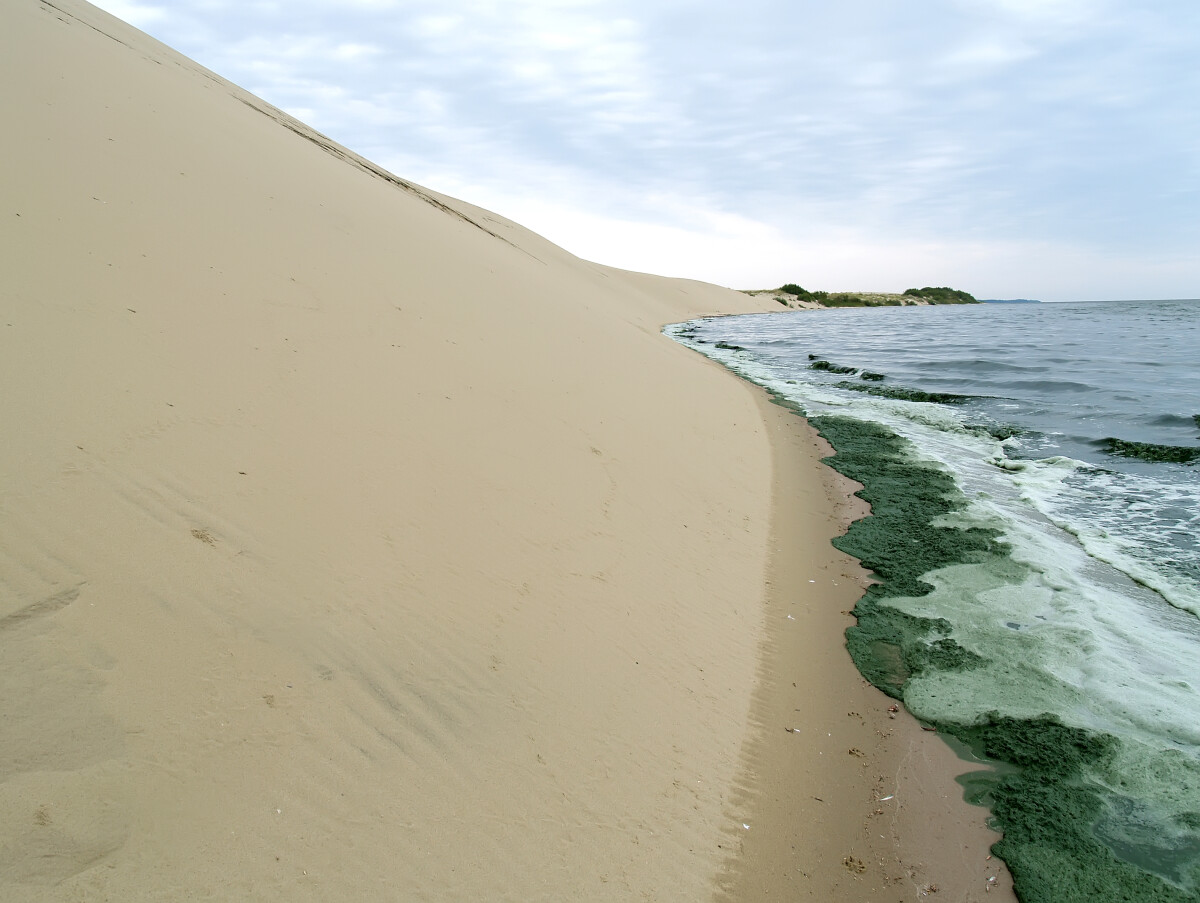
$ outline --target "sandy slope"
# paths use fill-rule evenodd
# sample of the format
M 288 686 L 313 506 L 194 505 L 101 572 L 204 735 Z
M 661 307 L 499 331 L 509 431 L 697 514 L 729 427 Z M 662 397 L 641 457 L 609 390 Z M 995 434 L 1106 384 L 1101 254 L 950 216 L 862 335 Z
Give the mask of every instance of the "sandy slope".
M 660 323 L 753 302 L 711 287 L 630 277 L 579 261 L 519 228 L 465 206 L 466 219 L 299 136 L 264 105 L 83 3 L 5 3 L 0 33 L 6 143 L 0 227 L 5 257 L 0 395 L 0 549 L 3 736 L 0 743 L 0 875 L 31 898 L 103 891 L 122 901 L 173 895 L 295 899 L 445 898 L 698 897 L 717 868 L 724 796 L 734 777 L 753 683 L 768 514 L 769 456 L 750 391 L 657 335 Z
M 753 310 L 759 301 L 709 285 L 624 273 L 581 261 L 510 222 L 390 176 L 127 26 L 77 0 L 13 0 L 0 7 L 0 114 L 5 136 L 0 185 L 0 424 L 0 898 L 31 900 L 705 899 L 736 866 L 729 854 L 748 800 L 747 773 L 766 630 L 773 451 L 754 390 L 659 335 L 659 325 L 708 312 Z

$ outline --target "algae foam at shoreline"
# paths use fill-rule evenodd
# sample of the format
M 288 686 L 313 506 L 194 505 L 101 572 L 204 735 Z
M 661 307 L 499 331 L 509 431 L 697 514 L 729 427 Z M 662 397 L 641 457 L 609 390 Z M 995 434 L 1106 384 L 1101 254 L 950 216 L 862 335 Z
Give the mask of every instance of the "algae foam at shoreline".
M 830 464 L 863 483 L 874 515 L 856 524 L 838 546 L 862 559 L 880 580 L 861 601 L 847 643 L 863 673 L 921 717 L 957 734 L 985 755 L 1019 766 L 973 785 L 975 794 L 990 805 L 1006 837 L 996 849 L 1009 863 L 1023 900 L 1120 899 L 1191 900 L 1200 892 L 1200 652 L 1200 557 L 1194 540 L 1200 494 L 1196 468 L 1183 464 L 1108 457 L 1093 442 L 1105 433 L 1166 445 L 1187 444 L 1187 401 L 1199 387 L 1190 361 L 1200 305 L 1177 302 L 1137 310 L 1101 305 L 809 312 L 705 320 L 668 328 L 668 333 L 767 388 L 811 419 L 838 451 Z M 912 393 L 863 394 L 844 386 L 858 377 L 811 366 L 810 356 Z M 964 397 L 955 405 L 907 400 L 935 392 Z M 1142 388 L 1137 407 L 1121 399 Z M 1162 384 L 1164 366 L 1175 379 Z

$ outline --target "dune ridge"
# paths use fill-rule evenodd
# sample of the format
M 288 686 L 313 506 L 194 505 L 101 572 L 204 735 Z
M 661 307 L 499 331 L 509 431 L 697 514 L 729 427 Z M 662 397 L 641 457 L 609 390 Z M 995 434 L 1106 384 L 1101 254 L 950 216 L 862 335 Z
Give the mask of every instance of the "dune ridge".
M 6 260 L 0 338 L 0 649 L 0 888 L 19 899 L 703 899 L 725 886 L 747 806 L 746 758 L 766 631 L 774 450 L 757 391 L 660 336 L 660 325 L 708 313 L 762 310 L 762 302 L 719 287 L 620 271 L 580 260 L 504 218 L 395 177 L 127 25 L 78 0 L 21 0 L 0 10 L 0 73 L 7 135 L 0 228 Z

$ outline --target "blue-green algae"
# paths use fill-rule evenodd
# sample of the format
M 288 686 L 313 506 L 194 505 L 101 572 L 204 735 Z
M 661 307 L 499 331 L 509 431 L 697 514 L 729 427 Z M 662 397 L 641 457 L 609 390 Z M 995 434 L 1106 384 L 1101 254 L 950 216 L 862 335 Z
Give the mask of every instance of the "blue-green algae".
M 1008 552 L 995 529 L 936 526 L 935 521 L 966 506 L 950 475 L 932 466 L 916 463 L 904 453 L 904 440 L 877 424 L 850 418 L 826 416 L 810 420 L 838 453 L 826 463 L 865 486 L 857 494 L 872 506 L 872 515 L 853 523 L 845 535 L 832 541 L 837 548 L 859 559 L 880 581 L 870 586 L 855 608 L 858 624 L 847 631 L 847 645 L 860 670 L 872 683 L 899 699 L 905 682 L 927 669 L 964 669 L 978 666 L 980 659 L 948 637 L 952 627 L 947 620 L 918 617 L 880 603 L 889 597 L 920 597 L 934 589 L 922 576 L 950 564 L 982 561 L 984 557 Z
M 1178 463 L 1189 464 L 1200 459 L 1200 448 L 1129 441 L 1107 436 L 1099 442 L 1105 452 L 1111 455 L 1134 458 L 1153 463 Z
M 993 425 L 984 428 L 986 434 L 995 439 L 1002 441 L 1018 436 L 1022 435 L 1026 432 L 1021 428 L 1009 425 Z
M 844 375 L 856 373 L 858 368 L 834 364 L 826 360 L 820 359 L 812 361 L 809 365 L 810 369 Z
M 971 396 L 952 393 L 929 392 L 913 388 L 898 386 L 874 385 L 864 385 L 860 383 L 846 382 L 838 382 L 838 388 L 896 400 L 945 404 L 964 404 L 971 400 Z M 832 372 L 845 372 L 836 369 Z
M 991 807 L 995 827 L 1004 834 L 992 851 L 1008 864 L 1022 903 L 1074 903 L 1078 901 L 1148 901 L 1152 903 L 1196 903 L 1200 898 L 1200 872 L 1187 847 L 1176 850 L 1179 860 L 1164 868 L 1153 845 L 1131 843 L 1123 848 L 1105 829 L 1114 797 L 1097 780 L 1110 768 L 1119 741 L 1111 735 L 1065 725 L 1053 714 L 1019 720 L 992 712 L 973 723 L 935 722 L 937 729 L 968 744 L 978 755 L 999 764 L 995 771 L 980 772 L 964 782 L 970 800 Z M 950 475 L 912 458 L 903 439 L 878 424 L 837 416 L 817 416 L 809 420 L 836 450 L 826 463 L 864 486 L 857 494 L 871 505 L 871 515 L 856 522 L 833 544 L 861 561 L 877 579 L 854 608 L 857 624 L 846 631 L 847 647 L 861 673 L 883 692 L 900 699 L 909 680 L 928 670 L 962 670 L 978 667 L 985 660 L 954 642 L 948 621 L 912 616 L 886 605 L 888 598 L 924 596 L 934 589 L 922 576 L 947 565 L 1008 558 L 1015 572 L 1020 570 L 996 529 L 950 526 L 950 515 L 967 504 Z M 1192 813 L 1185 813 L 1179 826 L 1185 829 Z

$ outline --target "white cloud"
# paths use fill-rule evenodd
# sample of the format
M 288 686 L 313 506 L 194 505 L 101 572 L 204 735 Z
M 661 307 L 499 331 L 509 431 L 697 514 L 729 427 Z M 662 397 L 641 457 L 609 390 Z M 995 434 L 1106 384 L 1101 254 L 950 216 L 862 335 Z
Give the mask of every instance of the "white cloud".
M 1108 4 L 1102 0 L 971 0 L 976 4 L 985 8 L 989 6 L 1008 16 L 1024 22 L 1049 23 L 1056 25 L 1074 24 L 1095 18 Z
M 331 58 L 338 61 L 348 62 L 379 55 L 383 53 L 383 49 L 375 45 L 362 43 L 344 42 L 333 47 L 331 51 Z
M 950 51 L 942 60 L 943 64 L 963 69 L 986 69 L 1011 65 L 1028 60 L 1035 55 L 1035 51 L 1025 42 L 1016 40 L 1006 42 L 994 39 L 986 39 L 964 45 Z
M 423 15 L 415 17 L 412 23 L 412 30 L 421 37 L 441 37 L 453 33 L 463 26 L 466 20 L 464 16 L 459 14 L 450 14 L 448 15 Z

